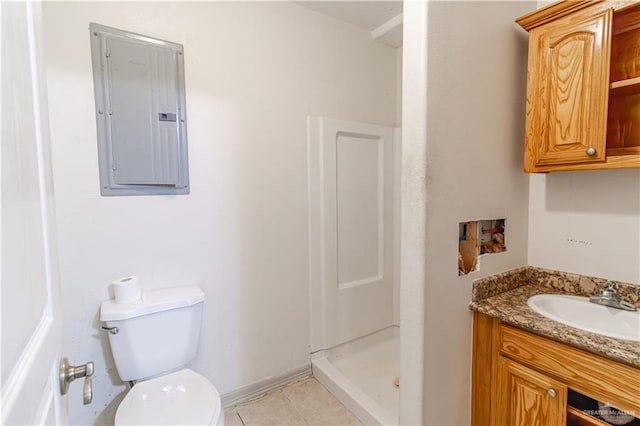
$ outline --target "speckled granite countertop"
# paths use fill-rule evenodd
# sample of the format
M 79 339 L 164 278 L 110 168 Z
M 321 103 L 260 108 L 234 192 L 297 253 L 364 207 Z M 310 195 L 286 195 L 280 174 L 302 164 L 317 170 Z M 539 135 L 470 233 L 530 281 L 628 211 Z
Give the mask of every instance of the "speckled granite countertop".
M 575 294 L 580 292 L 563 291 L 563 289 L 552 288 L 523 280 L 515 280 L 520 282 L 518 287 L 500 285 L 502 291 L 495 295 L 490 292 L 484 292 L 486 298 L 475 297 L 477 293 L 474 288 L 474 299 L 470 304 L 471 309 L 498 319 L 506 323 L 586 350 L 640 368 L 640 343 L 631 341 L 607 337 L 565 325 L 547 318 L 533 311 L 527 304 L 528 298 L 535 295 L 548 293 L 567 294 Z M 488 284 L 495 287 L 497 283 L 508 281 L 514 282 L 513 278 L 505 277 L 505 281 L 501 280 L 499 276 L 494 276 L 487 279 L 477 280 L 480 286 Z M 512 271 L 521 276 L 527 272 L 522 268 Z

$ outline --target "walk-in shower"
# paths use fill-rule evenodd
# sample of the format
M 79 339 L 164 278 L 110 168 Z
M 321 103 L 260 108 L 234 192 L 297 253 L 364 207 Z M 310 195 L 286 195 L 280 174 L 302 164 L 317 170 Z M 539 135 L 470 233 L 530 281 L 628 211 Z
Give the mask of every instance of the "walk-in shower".
M 399 352 L 397 255 L 399 250 L 398 237 L 398 167 L 400 131 L 392 127 L 315 117 L 309 117 L 308 122 L 309 168 L 309 234 L 311 301 L 311 344 L 313 373 L 321 382 L 365 423 L 397 424 L 399 400 Z

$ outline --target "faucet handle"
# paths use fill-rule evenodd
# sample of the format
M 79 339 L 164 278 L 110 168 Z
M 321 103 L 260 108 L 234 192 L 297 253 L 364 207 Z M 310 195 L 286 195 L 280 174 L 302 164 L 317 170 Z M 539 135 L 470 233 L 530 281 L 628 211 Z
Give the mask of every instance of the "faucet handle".
M 589 298 L 590 302 L 614 308 L 630 311 L 637 311 L 638 309 L 636 306 L 621 299 L 621 298 L 617 292 L 618 283 L 609 279 L 605 284 L 605 285 L 596 295 Z
M 619 300 L 620 298 L 617 291 L 618 283 L 609 279 L 605 284 L 605 286 L 598 293 L 598 297 L 602 298 L 613 299 Z
M 616 292 L 618 288 L 618 284 L 617 282 L 612 280 L 608 280 L 605 284 L 605 290 Z

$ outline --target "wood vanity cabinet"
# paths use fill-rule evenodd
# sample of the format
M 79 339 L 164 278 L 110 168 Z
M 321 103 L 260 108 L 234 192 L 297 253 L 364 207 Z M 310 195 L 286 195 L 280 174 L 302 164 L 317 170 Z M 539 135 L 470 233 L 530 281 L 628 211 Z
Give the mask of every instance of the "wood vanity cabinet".
M 573 0 L 555 3 L 517 19 L 517 23 L 529 32 L 524 165 L 525 172 L 540 172 L 640 167 L 640 1 Z
M 504 425 L 560 425 L 566 423 L 566 417 L 567 387 L 563 384 L 534 370 L 528 368 L 505 357 L 499 356 L 497 376 L 499 390 L 498 395 L 504 395 L 505 399 L 496 404 L 495 424 Z
M 505 324 L 495 319 L 474 311 L 471 424 L 475 426 L 549 426 L 572 425 L 604 425 L 601 421 L 584 413 L 568 404 L 568 394 L 570 390 L 599 401 L 605 401 L 622 410 L 640 414 L 640 369 Z

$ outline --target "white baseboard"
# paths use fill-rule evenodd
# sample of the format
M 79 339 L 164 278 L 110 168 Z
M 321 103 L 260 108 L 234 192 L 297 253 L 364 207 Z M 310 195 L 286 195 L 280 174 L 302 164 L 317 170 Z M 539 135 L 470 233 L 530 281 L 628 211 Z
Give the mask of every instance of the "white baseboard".
M 283 386 L 296 382 L 308 377 L 312 375 L 311 364 L 305 364 L 304 366 L 290 370 L 284 374 L 273 377 L 248 385 L 242 387 L 234 391 L 221 395 L 221 399 L 223 408 L 227 408 L 257 397 Z

